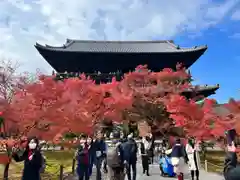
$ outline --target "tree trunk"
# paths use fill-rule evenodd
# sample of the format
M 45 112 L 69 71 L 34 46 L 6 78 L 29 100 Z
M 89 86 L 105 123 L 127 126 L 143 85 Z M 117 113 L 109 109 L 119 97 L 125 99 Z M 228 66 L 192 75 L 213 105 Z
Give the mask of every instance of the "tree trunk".
M 8 174 L 10 163 L 10 162 L 6 164 L 4 168 L 3 179 L 4 180 L 8 180 Z

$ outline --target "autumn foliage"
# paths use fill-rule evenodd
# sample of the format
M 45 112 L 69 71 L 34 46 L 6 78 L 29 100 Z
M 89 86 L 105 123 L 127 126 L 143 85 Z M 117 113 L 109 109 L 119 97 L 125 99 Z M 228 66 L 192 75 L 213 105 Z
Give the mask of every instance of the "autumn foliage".
M 17 90 L 11 102 L 8 106 L 3 115 L 6 120 L 5 131 L 18 136 L 27 136 L 34 135 L 46 140 L 59 140 L 65 132 L 78 132 L 92 134 L 102 121 L 107 119 L 116 124 L 125 123 L 131 123 L 136 125 L 144 121 L 150 126 L 153 132 L 164 134 L 170 133 L 171 128 L 178 127 L 183 128 L 186 136 L 195 136 L 199 138 L 210 138 L 223 136 L 225 130 L 229 129 L 236 122 L 232 120 L 225 121 L 227 117 L 218 115 L 214 110 L 216 103 L 214 100 L 206 100 L 202 107 L 196 104 L 194 99 L 187 99 L 181 94 L 187 89 L 197 90 L 191 84 L 191 76 L 187 73 L 185 69 L 178 65 L 176 71 L 169 69 L 165 69 L 159 72 L 152 72 L 145 66 L 139 66 L 132 72 L 126 73 L 121 81 L 117 81 L 113 77 L 112 82 L 108 83 L 97 84 L 83 73 L 78 77 L 56 81 L 54 76 L 40 76 L 37 82 L 25 84 L 23 88 Z

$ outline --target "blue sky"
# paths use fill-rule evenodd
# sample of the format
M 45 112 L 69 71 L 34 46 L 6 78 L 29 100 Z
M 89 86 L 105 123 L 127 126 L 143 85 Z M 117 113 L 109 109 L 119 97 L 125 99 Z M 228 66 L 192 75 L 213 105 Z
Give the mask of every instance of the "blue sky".
M 240 0 L 132 0 L 24 0 L 0 0 L 0 55 L 1 59 L 10 59 L 17 62 L 21 65 L 19 71 L 35 72 L 37 68 L 44 73 L 50 73 L 53 69 L 46 63 L 33 46 L 37 41 L 43 44 L 56 45 L 61 45 L 65 43 L 66 38 L 79 39 L 110 40 L 141 40 L 164 39 L 173 39 L 175 43 L 185 47 L 207 44 L 209 48 L 205 54 L 190 68 L 196 84 L 207 84 L 211 85 L 220 84 L 220 88 L 214 96 L 219 102 L 226 102 L 231 96 L 240 100 L 239 66 L 240 68 L 240 48 L 239 44 L 240 36 Z
M 215 98 L 222 103 L 227 101 L 231 97 L 238 99 L 240 99 L 240 71 L 237 69 L 240 68 L 240 37 L 239 35 L 240 25 L 239 21 L 231 20 L 226 20 L 213 27 L 206 30 L 200 35 L 193 38 L 187 32 L 174 38 L 176 43 L 185 46 L 201 45 L 208 44 L 208 49 L 198 60 L 190 69 L 196 84 L 206 84 L 211 85 L 220 84 L 220 90 L 216 91 L 216 95 L 210 96 Z

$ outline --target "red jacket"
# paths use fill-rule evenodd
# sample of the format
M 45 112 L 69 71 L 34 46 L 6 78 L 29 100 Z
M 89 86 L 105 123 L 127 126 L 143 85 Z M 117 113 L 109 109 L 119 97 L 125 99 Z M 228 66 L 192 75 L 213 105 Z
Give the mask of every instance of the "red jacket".
M 79 147 L 77 156 L 78 164 L 82 164 L 87 165 L 89 164 L 89 146 L 87 144 L 83 144 L 85 145 L 82 145 Z
M 89 147 L 86 143 L 83 149 L 84 157 L 83 161 L 84 163 L 85 164 L 89 164 Z

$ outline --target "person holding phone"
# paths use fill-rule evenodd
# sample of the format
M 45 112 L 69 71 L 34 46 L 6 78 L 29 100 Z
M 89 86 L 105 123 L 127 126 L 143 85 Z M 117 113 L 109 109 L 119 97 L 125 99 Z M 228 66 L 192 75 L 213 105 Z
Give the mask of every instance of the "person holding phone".
M 234 141 L 236 135 L 236 131 L 234 129 L 227 131 L 227 142 L 228 140 L 227 151 L 224 165 L 224 169 L 223 173 L 225 178 L 225 180 L 239 180 L 240 178 L 240 164 L 239 166 L 237 158 L 236 147 Z
M 16 162 L 24 162 L 24 165 L 22 177 L 21 179 L 24 180 L 41 180 L 41 175 L 40 177 L 41 171 L 41 170 L 44 164 L 43 161 L 43 157 L 39 147 L 39 141 L 36 137 L 32 137 L 28 139 L 27 144 L 27 145 L 24 150 L 23 153 L 19 154 L 20 149 L 16 148 L 13 148 L 13 152 L 12 157 Z
M 240 178 L 240 165 L 238 165 L 236 150 L 235 144 L 233 142 L 232 144 L 227 146 L 227 154 L 225 160 L 224 166 L 224 170 L 223 175 L 224 173 L 225 180 L 239 180 Z
M 200 164 L 199 147 L 199 143 L 197 143 L 193 137 L 191 138 L 189 138 L 185 148 L 189 162 L 188 161 L 189 168 L 191 175 L 192 180 L 194 180 L 194 177 L 196 177 L 196 180 L 199 180 L 199 172 Z

